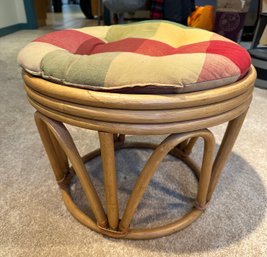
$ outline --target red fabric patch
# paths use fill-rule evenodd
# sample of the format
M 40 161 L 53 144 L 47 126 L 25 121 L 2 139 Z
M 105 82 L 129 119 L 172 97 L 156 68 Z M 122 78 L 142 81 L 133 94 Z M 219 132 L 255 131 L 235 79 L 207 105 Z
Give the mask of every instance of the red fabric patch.
M 239 67 L 241 76 L 242 77 L 247 73 L 250 67 L 251 63 L 251 58 L 248 52 L 242 47 L 236 44 L 229 42 L 221 41 L 217 40 L 219 41 L 210 41 L 210 44 L 207 50 L 207 53 L 221 55 L 226 57 L 229 59 Z
M 195 43 L 182 46 L 175 49 L 175 53 L 173 54 L 182 54 L 199 53 L 206 53 L 208 48 L 210 44 L 210 41 L 205 41 L 203 42 Z
M 158 41 L 152 40 L 145 40 L 141 46 L 137 49 L 136 53 L 152 56 L 165 56 L 174 54 L 175 48 L 172 47 L 164 43 Z
M 95 44 L 105 43 L 103 41 L 90 35 L 88 35 L 79 31 L 71 30 L 63 30 L 61 31 L 57 31 L 49 33 L 34 40 L 34 42 L 42 42 L 51 44 L 67 50 L 72 53 L 77 53 L 77 51 L 82 52 L 90 51 Z M 83 49 L 81 49 L 82 44 L 83 45 L 84 45 Z M 86 41 L 91 42 L 89 43 L 85 43 Z
M 125 39 L 100 45 L 97 45 L 92 51 L 87 53 L 88 54 L 93 54 L 107 52 L 133 52 L 135 53 L 139 47 L 143 44 L 146 39 L 136 38 L 129 38 Z
M 106 43 L 102 41 L 97 38 L 92 38 L 88 40 L 87 40 L 81 44 L 75 52 L 75 54 L 86 55 L 92 54 L 92 53 L 94 50 L 96 48 L 103 45 L 104 47 L 106 44 Z
M 93 51 L 83 53 L 92 54 L 107 52 L 129 52 L 142 54 L 150 56 L 164 56 L 176 54 L 195 53 L 205 53 L 209 45 L 209 41 L 192 44 L 184 46 L 177 48 L 175 48 L 169 45 L 158 41 L 146 39 L 134 38 L 129 38 L 113 42 L 104 44 L 100 44 L 94 47 Z

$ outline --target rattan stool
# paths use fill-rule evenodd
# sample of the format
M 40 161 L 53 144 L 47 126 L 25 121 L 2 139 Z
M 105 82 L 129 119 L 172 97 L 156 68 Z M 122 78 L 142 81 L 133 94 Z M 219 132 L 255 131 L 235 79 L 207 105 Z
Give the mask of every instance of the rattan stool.
M 95 231 L 114 238 L 141 239 L 155 238 L 171 234 L 186 227 L 196 220 L 204 211 L 209 203 L 223 168 L 238 135 L 251 101 L 253 88 L 256 77 L 255 69 L 251 66 L 244 77 L 233 83 L 226 85 L 199 91 L 163 94 L 107 92 L 83 87 L 68 86 L 30 73 L 28 69 L 24 67 L 23 77 L 29 101 L 36 110 L 35 119 L 41 138 L 47 153 L 66 206 L 73 216 L 83 224 Z M 165 225 L 153 228 L 132 228 L 130 225 L 135 212 L 150 181 L 163 159 L 168 153 L 181 160 L 190 167 L 198 179 L 198 192 L 192 210 L 180 219 Z M 119 204 L 117 196 L 116 168 L 114 151 L 124 148 L 148 148 L 155 149 L 140 174 L 132 191 L 122 217 L 119 217 Z M 100 143 L 100 149 L 81 157 L 78 152 L 73 140 L 64 123 L 74 126 L 98 131 Z M 87 171 L 83 164 L 101 154 L 102 160 L 106 201 L 106 214 Z M 95 217 L 90 217 L 80 210 L 71 198 L 69 185 L 71 176 L 77 176 L 79 180 L 90 207 Z M 157 145 L 146 143 L 128 143 L 126 135 L 162 135 L 169 134 L 161 144 Z M 225 123 L 229 123 L 218 152 L 214 159 L 214 150 L 215 142 L 213 134 L 208 128 Z M 189 156 L 198 138 L 204 138 L 203 162 L 200 168 Z

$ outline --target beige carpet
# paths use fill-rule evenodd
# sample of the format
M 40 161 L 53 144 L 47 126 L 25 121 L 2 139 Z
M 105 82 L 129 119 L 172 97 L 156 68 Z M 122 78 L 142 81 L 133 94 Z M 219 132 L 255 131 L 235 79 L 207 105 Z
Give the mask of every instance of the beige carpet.
M 245 256 L 262 257 L 267 256 L 267 220 L 266 215 L 267 199 L 266 195 L 267 181 L 267 91 L 256 88 L 253 102 L 247 118 L 229 161 L 225 168 L 218 187 L 208 209 L 200 219 L 185 230 L 164 238 L 146 241 L 115 240 L 106 238 L 88 229 L 76 221 L 67 211 L 63 204 L 46 156 L 38 136 L 33 119 L 34 110 L 28 103 L 24 92 L 19 69 L 16 64 L 16 54 L 21 47 L 45 31 L 22 31 L 0 39 L 0 90 L 1 94 L 0 111 L 0 256 L 95 256 L 99 257 L 112 256 L 136 256 L 141 257 L 170 256 Z M 133 224 L 146 226 L 150 222 L 163 222 L 166 218 L 171 219 L 180 215 L 191 206 L 196 190 L 196 183 L 193 176 L 183 165 L 168 156 L 161 166 L 150 186 Z M 137 175 L 145 160 L 149 155 L 150 151 L 125 151 L 116 155 L 120 162 L 118 169 L 119 189 L 119 197 L 123 203 L 121 209 Z M 97 133 L 79 129 L 70 128 L 82 154 L 98 146 Z M 101 168 L 101 163 L 97 159 L 87 165 L 99 193 L 103 196 Z M 73 180 L 73 195 L 83 209 L 87 211 L 78 183 Z M 219 144 L 225 126 L 213 128 Z M 194 154 L 199 160 L 201 157 L 201 142 L 197 146 Z M 157 141 L 161 139 L 149 138 L 145 140 Z M 140 140 L 130 136 L 129 140 Z

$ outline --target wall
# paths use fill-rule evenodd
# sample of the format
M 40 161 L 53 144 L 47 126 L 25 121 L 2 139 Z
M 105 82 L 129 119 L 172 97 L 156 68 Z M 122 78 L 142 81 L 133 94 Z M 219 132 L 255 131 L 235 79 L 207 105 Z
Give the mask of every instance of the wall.
M 27 23 L 27 19 L 25 9 L 24 1 L 20 0 L 15 0 L 16 11 L 18 19 L 18 23 Z
M 0 28 L 2 28 L 10 26 L 21 23 L 27 23 L 26 14 L 24 4 L 25 3 L 21 0 L 1 0 L 0 5 Z
M 3 36 L 21 29 L 32 29 L 37 28 L 37 21 L 34 6 L 33 0 L 0 0 L 0 36 Z

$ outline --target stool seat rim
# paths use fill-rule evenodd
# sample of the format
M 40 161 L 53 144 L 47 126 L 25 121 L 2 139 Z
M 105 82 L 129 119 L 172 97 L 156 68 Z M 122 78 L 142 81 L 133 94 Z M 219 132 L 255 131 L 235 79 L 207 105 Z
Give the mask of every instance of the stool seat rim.
M 178 94 L 129 94 L 102 92 L 85 89 L 70 87 L 51 82 L 39 77 L 35 77 L 23 70 L 22 75 L 26 85 L 33 90 L 43 95 L 71 103 L 81 104 L 85 106 L 107 108 L 112 109 L 135 110 L 164 110 L 202 106 L 220 102 L 240 95 L 249 90 L 253 87 L 257 76 L 255 68 L 251 65 L 250 70 L 244 78 L 234 83 L 224 86 L 207 90 Z
M 252 92 L 256 77 L 256 73 L 253 66 L 245 78 L 238 82 L 224 87 L 199 92 L 171 95 L 132 95 L 112 93 L 103 93 L 63 86 L 24 73 L 23 76 L 25 83 L 25 87 L 29 100 L 33 107 L 43 114 L 55 120 L 76 126 L 94 130 L 115 133 L 135 135 L 153 135 L 185 132 L 201 129 L 218 125 L 231 120 L 237 117 L 247 110 L 252 99 Z

